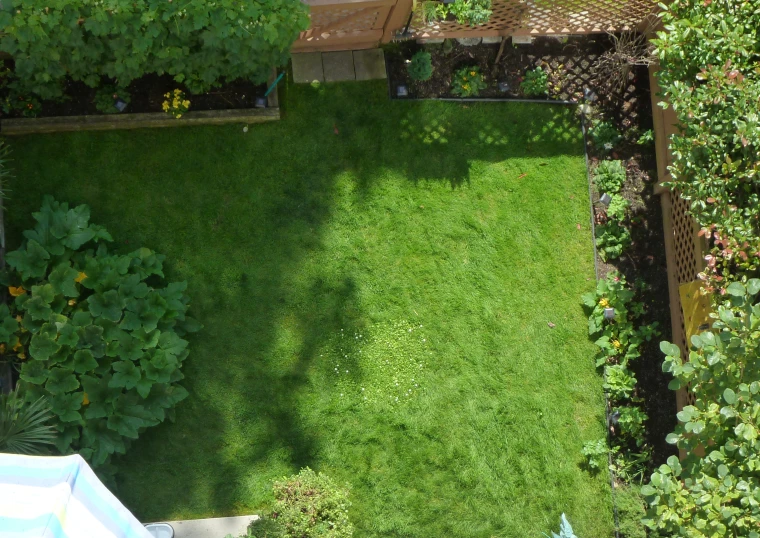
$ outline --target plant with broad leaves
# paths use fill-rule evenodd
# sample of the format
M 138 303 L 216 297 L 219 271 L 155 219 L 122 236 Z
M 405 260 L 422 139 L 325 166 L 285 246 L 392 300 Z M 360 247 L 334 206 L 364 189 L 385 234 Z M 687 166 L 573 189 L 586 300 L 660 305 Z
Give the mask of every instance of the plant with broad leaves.
M 630 206 L 630 202 L 618 194 L 612 194 L 610 202 L 606 210 L 607 217 L 621 223 L 625 218 L 628 210 Z
M 623 365 L 617 364 L 615 365 L 609 365 L 605 366 L 605 380 L 603 387 L 612 401 L 619 402 L 631 399 L 636 386 L 636 379 L 631 371 Z
M 7 394 L 0 394 L 0 452 L 6 452 L 31 455 L 43 454 L 47 446 L 54 445 L 57 432 L 50 422 L 53 416 L 45 399 L 41 397 L 35 401 L 27 402 L 14 390 Z
M 623 139 L 623 137 L 614 125 L 608 121 L 602 121 L 594 124 L 589 130 L 589 134 L 596 150 L 602 154 L 605 155 L 614 150 Z
M 564 513 L 561 516 L 560 532 L 559 534 L 552 532 L 551 534 L 551 538 L 577 538 L 573 531 L 571 526 Z M 547 534 L 543 535 L 549 538 Z
M 471 66 L 458 69 L 454 74 L 451 85 L 451 93 L 464 98 L 477 96 L 481 90 L 486 88 L 487 84 L 478 66 Z
M 273 67 L 287 62 L 291 44 L 297 39 L 299 32 L 308 29 L 308 7 L 297 0 L 214 0 L 159 1 L 147 0 L 110 0 L 106 2 L 75 0 L 4 0 L 0 15 L 0 28 L 3 34 L 0 49 L 14 57 L 16 78 L 12 84 L 15 92 L 32 93 L 44 99 L 60 97 L 67 77 L 94 87 L 100 86 L 103 77 L 116 81 L 123 87 L 146 74 L 168 74 L 193 93 L 202 93 L 226 81 L 241 79 L 265 82 Z
M 540 67 L 536 67 L 535 69 L 529 70 L 525 73 L 524 80 L 520 83 L 520 88 L 524 95 L 528 97 L 539 97 L 546 96 L 548 92 L 548 74 Z
M 596 227 L 596 245 L 600 258 L 604 261 L 613 260 L 619 258 L 630 245 L 632 241 L 630 231 L 622 224 L 613 220 Z
M 674 433 L 667 435 L 667 441 L 676 445 L 687 454 L 682 462 L 673 456 L 653 474 L 649 484 L 642 489 L 650 505 L 646 522 L 650 528 L 670 536 L 698 537 L 719 536 L 758 536 L 757 523 L 760 519 L 760 444 L 757 419 L 760 405 L 760 279 L 750 279 L 744 283 L 734 282 L 728 286 L 726 296 L 716 300 L 713 328 L 692 337 L 688 362 L 682 360 L 679 346 L 664 341 L 660 347 L 667 356 L 662 370 L 673 374 L 672 389 L 688 386 L 695 399 L 694 404 L 686 406 L 677 414 L 679 424 Z
M 648 419 L 648 415 L 638 407 L 634 406 L 622 406 L 613 410 L 613 414 L 618 414 L 617 422 L 621 434 L 628 437 L 634 441 L 637 447 L 641 447 L 645 442 L 645 424 Z
M 492 4 L 491 0 L 455 0 L 449 7 L 449 12 L 453 14 L 459 24 L 474 26 L 484 24 L 488 22 L 492 14 Z
M 601 161 L 594 170 L 593 175 L 593 180 L 599 192 L 602 193 L 614 194 L 620 192 L 626 178 L 626 169 L 622 161 L 616 160 L 612 161 Z
M 62 453 L 77 451 L 95 466 L 105 466 L 113 453 L 122 454 L 143 429 L 155 425 L 172 416 L 172 408 L 188 394 L 178 383 L 183 377 L 179 369 L 188 353 L 185 333 L 199 330 L 200 325 L 186 314 L 189 299 L 185 294 L 186 282 L 163 284 L 162 256 L 144 247 L 125 255 L 109 252 L 105 244 L 112 239 L 105 228 L 89 223 L 89 207 L 82 205 L 72 208 L 47 196 L 40 211 L 33 214 L 37 225 L 24 233 L 25 240 L 21 248 L 7 254 L 9 269 L 4 280 L 15 300 L 8 306 L 0 305 L 0 341 L 13 351 L 20 366 L 19 391 L 29 403 L 43 397 L 49 402 L 59 434 L 55 445 Z
M 595 472 L 608 467 L 609 449 L 605 439 L 598 439 L 593 441 L 587 441 L 582 447 L 581 452 L 586 459 L 586 464 L 591 471 Z

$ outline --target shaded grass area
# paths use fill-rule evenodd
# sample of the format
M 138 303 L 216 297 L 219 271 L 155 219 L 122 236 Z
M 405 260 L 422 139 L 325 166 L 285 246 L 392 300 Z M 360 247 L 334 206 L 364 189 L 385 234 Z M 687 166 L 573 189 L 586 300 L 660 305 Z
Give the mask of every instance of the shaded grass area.
M 352 486 L 352 517 L 360 537 L 528 537 L 556 527 L 564 510 L 579 536 L 611 536 L 611 496 L 604 476 L 591 477 L 581 467 L 581 443 L 603 435 L 603 398 L 579 297 L 594 286 L 586 179 L 579 128 L 571 109 L 510 103 L 464 105 L 438 102 L 389 102 L 381 82 L 285 88 L 285 117 L 276 124 L 251 126 L 247 134 L 238 126 L 36 136 L 12 139 L 16 172 L 7 203 L 10 247 L 15 246 L 45 194 L 92 207 L 93 221 L 106 226 L 124 249 L 146 246 L 166 254 L 168 277 L 188 280 L 193 313 L 206 327 L 191 339 L 192 352 L 183 368 L 190 397 L 177 407 L 177 420 L 146 431 L 119 465 L 119 495 L 142 521 L 255 513 L 271 502 L 271 481 L 308 465 Z

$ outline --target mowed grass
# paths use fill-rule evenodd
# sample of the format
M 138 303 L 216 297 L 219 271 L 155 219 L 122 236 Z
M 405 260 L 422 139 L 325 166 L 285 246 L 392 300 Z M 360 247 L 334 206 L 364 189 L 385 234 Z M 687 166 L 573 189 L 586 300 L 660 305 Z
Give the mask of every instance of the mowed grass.
M 270 125 L 239 126 L 33 136 L 11 139 L 16 177 L 6 202 L 10 247 L 15 247 L 44 195 L 91 206 L 93 221 L 107 226 L 123 250 L 145 246 L 166 254 L 167 277 L 187 281 L 193 313 L 206 327 L 191 339 L 191 354 L 183 367 L 190 396 L 177 407 L 176 419 L 144 432 L 127 456 L 118 460 L 118 494 L 142 521 L 257 513 L 271 505 L 271 481 L 309 466 L 351 486 L 357 537 L 536 537 L 557 526 L 565 511 L 579 536 L 599 538 L 612 535 L 610 487 L 603 475 L 593 477 L 581 468 L 583 442 L 604 435 L 601 380 L 595 373 L 580 296 L 594 286 L 586 178 L 579 127 L 571 108 L 508 103 L 389 102 L 382 82 L 286 88 L 284 119 Z

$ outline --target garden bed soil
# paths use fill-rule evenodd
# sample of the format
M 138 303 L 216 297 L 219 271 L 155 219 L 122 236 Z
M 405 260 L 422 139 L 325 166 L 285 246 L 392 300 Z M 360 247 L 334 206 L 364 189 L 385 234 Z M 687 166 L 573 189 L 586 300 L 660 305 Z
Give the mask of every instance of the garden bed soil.
M 406 84 L 411 98 L 458 97 L 450 93 L 451 80 L 454 72 L 463 67 L 478 66 L 489 87 L 480 92 L 478 97 L 515 99 L 528 97 L 521 92 L 520 85 L 526 72 L 540 66 L 549 74 L 548 95 L 542 99 L 579 102 L 583 96 L 583 89 L 591 83 L 593 67 L 598 58 L 611 44 L 607 35 L 589 35 L 591 36 L 538 37 L 529 45 L 513 45 L 510 40 L 506 42 L 498 64 L 494 65 L 500 47 L 500 43 L 465 46 L 454 40 L 441 44 L 420 44 L 413 40 L 391 44 L 385 48 L 389 81 L 392 97 L 396 96 L 396 86 Z M 409 76 L 406 63 L 418 50 L 426 50 L 432 54 L 433 76 L 427 81 L 413 81 Z M 499 91 L 499 82 L 507 82 L 510 91 Z
M 163 113 L 162 104 L 166 100 L 165 94 L 178 88 L 186 92 L 187 99 L 191 100 L 190 111 L 197 111 L 245 109 L 254 109 L 256 97 L 263 97 L 267 88 L 267 84 L 255 84 L 249 81 L 237 80 L 228 83 L 207 93 L 198 95 L 190 94 L 183 85 L 176 83 L 171 76 L 150 74 L 134 81 L 127 87 L 131 100 L 123 113 Z M 64 99 L 57 101 L 43 101 L 41 110 L 37 117 L 96 116 L 110 116 L 99 111 L 95 105 L 96 89 L 89 87 L 82 82 L 68 80 L 64 88 Z M 17 118 L 22 117 L 19 111 L 14 111 L 4 117 Z
M 626 180 L 621 195 L 631 203 L 630 216 L 626 224 L 632 236 L 632 243 L 619 259 L 606 262 L 597 256 L 598 276 L 603 279 L 611 271 L 619 271 L 630 283 L 641 282 L 646 285 L 638 294 L 645 305 L 646 311 L 640 321 L 644 324 L 658 323 L 661 336 L 641 346 L 641 357 L 630 364 L 637 378 L 637 396 L 642 398 L 644 408 L 649 418 L 647 425 L 647 441 L 654 451 L 652 465 L 662 464 L 671 455 L 677 455 L 677 449 L 665 441 L 666 436 L 674 430 L 676 423 L 675 393 L 667 387 L 671 377 L 660 370 L 664 357 L 659 348 L 660 340 L 672 340 L 663 224 L 660 197 L 654 192 L 657 182 L 654 144 L 636 144 L 639 134 L 653 128 L 648 72 L 645 66 L 631 73 L 628 86 L 621 96 L 613 96 L 600 84 L 592 83 L 592 88 L 599 96 L 596 106 L 602 110 L 605 118 L 612 121 L 625 139 L 608 158 L 623 160 L 627 169 Z M 587 137 L 587 148 L 591 170 L 603 158 Z M 592 185 L 592 199 L 595 216 L 603 212 L 603 206 L 598 202 L 600 194 Z

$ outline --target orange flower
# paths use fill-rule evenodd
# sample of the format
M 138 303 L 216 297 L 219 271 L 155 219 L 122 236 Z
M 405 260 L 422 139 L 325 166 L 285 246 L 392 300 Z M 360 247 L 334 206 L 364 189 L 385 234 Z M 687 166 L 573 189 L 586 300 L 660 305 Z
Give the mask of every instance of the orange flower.
M 26 291 L 23 287 L 23 286 L 14 287 L 9 285 L 8 289 L 11 296 L 17 297 L 26 293 Z
M 18 352 L 19 350 L 23 349 L 23 347 L 20 341 L 18 341 L 12 348 L 14 352 Z
M 83 398 L 82 405 L 86 406 L 87 405 L 91 402 L 90 401 L 86 392 L 83 393 Z
M 0 343 L 0 354 L 4 354 L 6 351 L 6 344 L 4 343 Z
M 80 283 L 87 277 L 86 273 L 82 272 L 79 272 L 77 278 L 76 276 L 75 282 Z

